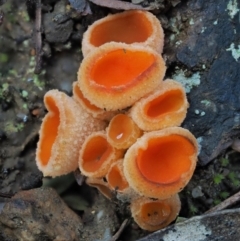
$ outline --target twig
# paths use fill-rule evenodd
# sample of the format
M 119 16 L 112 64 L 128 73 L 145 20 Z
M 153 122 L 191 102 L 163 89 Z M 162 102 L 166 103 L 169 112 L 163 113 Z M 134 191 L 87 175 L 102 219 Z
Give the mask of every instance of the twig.
M 222 202 L 216 206 L 210 209 L 206 212 L 204 213 L 210 213 L 215 212 L 228 208 L 228 207 L 233 205 L 239 202 L 240 200 L 240 191 L 238 192 L 232 196 Z
M 100 6 L 105 7 L 116 9 L 123 10 L 137 9 L 142 10 L 154 10 L 150 7 L 145 7 L 145 8 L 140 5 L 136 5 L 132 3 L 128 2 L 126 2 L 118 0 L 88 0 L 91 2 L 95 4 Z
M 10 198 L 14 195 L 12 194 L 1 193 L 0 191 L 0 197 L 6 198 Z
M 125 219 L 121 225 L 119 229 L 115 234 L 110 240 L 111 241 L 116 241 L 120 236 L 124 229 L 127 225 L 128 221 L 128 219 Z
M 35 61 L 36 59 L 36 64 L 34 72 L 35 74 L 39 74 L 41 72 L 42 64 L 42 40 L 41 31 L 42 17 L 42 13 L 41 0 L 37 0 L 36 3 L 36 11 L 35 28 L 35 44 L 36 56 Z
M 80 169 L 78 169 L 74 171 L 74 175 L 75 179 L 77 182 L 79 186 L 82 186 L 85 180 L 85 178 L 81 173 L 79 170 Z

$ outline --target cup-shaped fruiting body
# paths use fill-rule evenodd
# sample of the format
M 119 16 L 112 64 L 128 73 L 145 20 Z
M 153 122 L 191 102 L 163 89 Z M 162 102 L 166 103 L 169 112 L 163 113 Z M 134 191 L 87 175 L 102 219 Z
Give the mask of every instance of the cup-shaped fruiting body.
M 157 52 L 162 53 L 164 41 L 164 35 L 163 30 L 159 21 L 154 15 L 149 12 L 145 11 L 135 10 L 130 10 L 132 11 L 127 11 L 108 16 L 99 20 L 94 22 L 88 29 L 84 34 L 82 44 L 82 51 L 84 56 L 96 48 L 106 43 L 111 42 L 119 42 L 129 44 L 134 44 L 144 46 L 148 46 L 156 50 Z
M 153 198 L 165 199 L 182 190 L 191 178 L 195 169 L 197 160 L 198 147 L 196 139 L 189 131 L 180 127 L 170 127 L 165 129 L 146 133 L 141 137 L 128 150 L 125 155 L 123 164 L 124 168 L 124 174 L 129 184 L 135 191 L 141 195 Z
M 150 231 L 155 231 L 163 228 L 170 224 L 171 222 L 175 220 L 179 213 L 181 207 L 181 203 L 178 194 L 176 194 L 170 198 L 163 200 L 153 200 L 149 198 L 143 197 L 141 197 L 135 200 L 133 200 L 130 206 L 130 209 L 135 222 L 139 225 L 142 229 Z
M 99 47 L 84 58 L 78 72 L 78 84 L 85 98 L 86 98 L 94 105 L 100 108 L 108 110 L 116 110 L 123 109 L 133 104 L 142 97 L 155 89 L 162 80 L 165 74 L 166 68 L 163 58 L 155 51 L 150 48 L 139 46 L 132 46 L 121 43 L 108 43 Z
M 80 151 L 79 158 L 79 168 L 82 174 L 89 177 L 100 178 L 106 175 L 111 164 L 121 158 L 123 154 L 122 150 L 118 150 L 112 146 L 107 142 L 107 138 L 105 132 L 101 131 L 99 132 L 95 132 L 88 136 L 82 146 Z
M 113 146 L 118 149 L 126 149 L 132 145 L 142 134 L 142 132 L 139 128 L 128 115 L 124 114 L 118 114 L 112 118 L 106 130 L 107 134 L 107 139 L 109 143 Z
M 180 126 L 186 116 L 188 106 L 189 106 L 185 92 L 183 86 L 179 83 L 173 80 L 168 79 L 162 82 L 155 91 L 144 97 L 134 104 L 130 110 L 130 114 L 134 121 L 142 130 L 147 131 L 157 130 L 173 126 Z
M 113 195 L 113 194 L 107 182 L 106 183 L 103 179 L 99 178 L 88 177 L 86 180 L 86 184 L 88 184 L 88 185 L 98 189 L 98 191 L 100 191 L 106 198 L 111 199 L 112 199 Z
M 82 106 L 82 108 L 94 117 L 102 120 L 110 120 L 113 116 L 117 114 L 117 111 L 106 111 L 90 103 L 90 101 L 84 97 L 76 81 L 76 82 L 73 83 L 73 96 L 74 100 Z
M 78 156 L 79 150 L 85 139 L 91 132 L 101 130 L 105 128 L 105 123 L 101 121 L 93 119 L 90 115 L 85 113 L 73 99 L 65 94 L 56 90 L 51 90 L 46 93 L 44 97 L 44 102 L 48 111 L 48 112 L 44 118 L 39 133 L 39 140 L 36 153 L 36 160 L 38 168 L 42 171 L 44 176 L 51 176 L 53 177 L 69 173 L 77 168 L 78 164 Z
M 129 187 L 128 183 L 124 175 L 123 170 L 123 160 L 121 159 L 116 162 L 113 163 L 109 169 L 108 174 L 107 172 L 106 178 L 110 188 L 118 192 L 125 192 Z

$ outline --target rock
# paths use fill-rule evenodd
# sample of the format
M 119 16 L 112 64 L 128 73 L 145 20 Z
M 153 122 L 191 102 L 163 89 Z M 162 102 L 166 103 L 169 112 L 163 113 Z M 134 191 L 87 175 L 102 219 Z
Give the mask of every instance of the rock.
M 185 78 L 188 88 L 190 83 L 193 87 L 188 94 L 190 105 L 186 120 L 182 126 L 188 129 L 198 138 L 201 148 L 199 159 L 200 165 L 206 165 L 224 150 L 231 145 L 232 139 L 238 138 L 240 134 L 239 128 L 240 124 L 240 113 L 239 109 L 240 103 L 239 93 L 240 87 L 240 70 L 239 65 L 240 57 L 238 44 L 240 36 L 240 26 L 238 22 L 239 15 L 237 9 L 237 1 L 227 1 L 223 0 L 215 1 L 206 1 L 198 0 L 194 1 L 187 1 L 177 5 L 170 15 L 169 21 L 172 34 L 165 39 L 169 42 L 165 47 L 165 54 L 171 67 L 175 68 L 171 76 L 181 81 Z M 176 66 L 179 66 L 177 71 Z
M 26 191 L 22 191 L 18 193 L 6 202 L 0 213 L 0 240 L 3 241 L 11 240 L 18 241 L 68 241 L 81 240 L 80 233 L 82 226 L 82 220 L 70 209 L 66 205 L 54 190 L 50 188 L 39 188 Z
M 240 223 L 240 209 L 234 209 L 232 210 L 226 210 L 201 216 L 197 216 L 193 218 L 187 220 L 170 226 L 162 230 L 158 231 L 143 238 L 137 241 L 187 241 L 185 240 L 204 241 L 238 241 L 240 236 L 240 231 L 239 227 Z
M 70 18 L 66 13 L 65 1 L 63 0 L 56 3 L 56 4 L 53 12 L 44 14 L 43 17 L 43 21 L 44 31 L 46 39 L 49 43 L 63 43 L 67 41 L 71 34 L 73 29 L 73 22 Z

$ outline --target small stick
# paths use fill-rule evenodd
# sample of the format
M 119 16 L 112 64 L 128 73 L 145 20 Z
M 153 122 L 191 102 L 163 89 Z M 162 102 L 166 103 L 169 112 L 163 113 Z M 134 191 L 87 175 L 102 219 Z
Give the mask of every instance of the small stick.
M 128 219 L 125 219 L 121 225 L 119 229 L 115 234 L 110 240 L 111 241 L 116 241 L 120 236 L 126 226 L 128 222 Z
M 74 175 L 75 179 L 79 186 L 82 186 L 86 178 L 83 176 L 79 170 L 80 169 L 78 169 L 74 171 Z
M 206 212 L 204 213 L 211 213 L 215 212 L 228 208 L 228 207 L 233 205 L 239 202 L 240 200 L 240 191 L 238 192 L 232 196 L 228 198 L 216 206 L 210 209 Z
M 35 74 L 39 74 L 41 72 L 42 64 L 42 38 L 41 33 L 42 15 L 41 0 L 37 0 L 36 3 L 36 10 L 35 27 L 35 44 L 36 56 L 35 61 L 36 59 L 36 64 L 34 72 Z
M 0 197 L 6 198 L 10 198 L 14 195 L 11 194 L 1 193 L 0 191 Z

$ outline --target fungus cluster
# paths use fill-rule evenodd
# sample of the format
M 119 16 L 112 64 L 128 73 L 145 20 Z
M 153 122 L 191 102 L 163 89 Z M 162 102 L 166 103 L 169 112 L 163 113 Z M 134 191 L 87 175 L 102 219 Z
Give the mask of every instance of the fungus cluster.
M 82 49 L 84 57 L 78 72 L 78 81 L 73 84 L 73 96 L 70 97 L 56 90 L 49 91 L 45 96 L 44 100 L 48 113 L 43 120 L 41 128 L 36 158 L 38 166 L 45 176 L 56 176 L 66 174 L 79 167 L 81 173 L 87 177 L 86 184 L 95 187 L 107 197 L 111 199 L 115 193 L 122 202 L 130 202 L 130 208 L 133 218 L 141 228 L 152 231 L 165 227 L 175 219 L 179 212 L 181 206 L 178 194 L 187 184 L 191 178 L 196 167 L 198 148 L 196 138 L 187 130 L 179 127 L 185 118 L 188 107 L 188 103 L 184 89 L 180 84 L 171 79 L 163 80 L 166 69 L 165 63 L 161 55 L 163 47 L 164 34 L 160 23 L 156 17 L 148 12 L 137 10 L 132 10 L 121 13 L 110 15 L 96 22 L 85 32 L 82 43 Z

